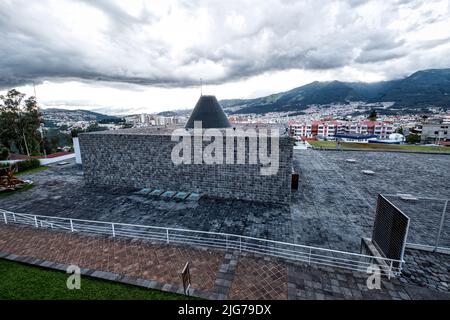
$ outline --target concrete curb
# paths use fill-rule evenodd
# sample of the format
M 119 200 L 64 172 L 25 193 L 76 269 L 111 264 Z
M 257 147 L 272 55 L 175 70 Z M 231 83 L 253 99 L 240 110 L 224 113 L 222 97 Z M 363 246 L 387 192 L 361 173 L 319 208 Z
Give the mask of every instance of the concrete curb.
M 123 275 L 109 272 L 85 268 L 81 268 L 81 275 L 96 279 L 136 286 L 142 288 L 158 290 L 165 292 L 183 295 L 184 291 L 182 287 L 175 285 L 161 283 L 157 281 Z M 27 256 L 21 256 L 4 252 L 0 252 L 0 259 L 11 261 L 33 266 L 59 271 L 67 272 L 68 265 L 46 260 Z M 210 293 L 197 289 L 190 289 L 189 292 L 190 296 L 203 299 L 215 299 L 220 298 L 214 293 Z

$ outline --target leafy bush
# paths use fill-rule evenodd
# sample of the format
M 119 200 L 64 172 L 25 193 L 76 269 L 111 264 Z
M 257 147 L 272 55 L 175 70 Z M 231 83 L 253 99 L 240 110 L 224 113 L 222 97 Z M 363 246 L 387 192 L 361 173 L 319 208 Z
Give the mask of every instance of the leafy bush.
M 18 172 L 22 172 L 27 170 L 36 168 L 41 166 L 40 161 L 37 159 L 30 159 L 28 160 L 20 161 L 16 163 Z
M 17 173 L 36 168 L 41 167 L 40 161 L 37 159 L 28 159 L 30 160 L 25 160 L 14 163 L 12 166 L 17 168 Z M 7 163 L 1 163 L 0 166 L 0 168 L 5 168 L 11 166 L 11 164 Z
M 79 131 L 77 129 L 73 129 L 72 128 L 71 133 L 72 138 L 78 137 Z
M 410 135 L 406 136 L 406 142 L 411 144 L 416 143 L 420 143 L 421 139 L 422 138 L 418 135 L 414 134 L 408 134 Z
M 6 160 L 8 159 L 10 154 L 10 150 L 8 148 L 4 147 L 2 149 L 1 147 L 0 154 L 0 160 Z

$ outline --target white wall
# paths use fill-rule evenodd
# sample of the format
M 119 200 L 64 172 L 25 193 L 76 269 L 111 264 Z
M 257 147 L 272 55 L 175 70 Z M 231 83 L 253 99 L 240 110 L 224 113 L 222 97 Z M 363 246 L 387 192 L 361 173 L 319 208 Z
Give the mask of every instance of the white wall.
M 73 145 L 75 153 L 76 162 L 77 164 L 81 164 L 82 162 L 81 157 L 81 153 L 79 143 L 78 137 L 74 137 L 73 140 Z
M 51 158 L 43 158 L 39 159 L 41 165 L 45 165 L 61 161 L 70 159 L 75 157 L 75 154 L 71 153 L 72 154 L 69 154 L 57 157 Z
M 39 160 L 41 165 L 46 165 L 57 162 L 70 159 L 75 157 L 77 156 L 73 153 L 53 158 L 40 158 Z M 0 164 L 9 163 L 15 163 L 20 161 L 24 161 L 25 159 L 23 160 L 12 160 L 0 161 Z

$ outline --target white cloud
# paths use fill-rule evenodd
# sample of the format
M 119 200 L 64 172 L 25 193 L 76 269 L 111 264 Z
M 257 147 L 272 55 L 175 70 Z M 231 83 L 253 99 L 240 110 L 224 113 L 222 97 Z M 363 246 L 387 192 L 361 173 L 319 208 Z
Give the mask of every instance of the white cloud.
M 195 87 L 201 77 L 208 85 L 207 89 L 221 98 L 243 98 L 285 90 L 316 80 L 375 81 L 401 77 L 420 69 L 450 66 L 450 9 L 448 0 L 412 1 L 398 0 L 394 1 L 360 0 L 298 1 L 278 0 L 256 1 L 172 1 L 52 0 L 34 2 L 22 0 L 5 0 L 0 3 L 0 87 L 7 88 L 36 82 L 49 81 L 37 87 L 41 103 L 50 104 L 56 101 L 77 102 L 85 101 L 87 105 L 111 107 L 117 112 L 121 107 L 136 110 L 159 110 L 193 106 L 200 90 Z

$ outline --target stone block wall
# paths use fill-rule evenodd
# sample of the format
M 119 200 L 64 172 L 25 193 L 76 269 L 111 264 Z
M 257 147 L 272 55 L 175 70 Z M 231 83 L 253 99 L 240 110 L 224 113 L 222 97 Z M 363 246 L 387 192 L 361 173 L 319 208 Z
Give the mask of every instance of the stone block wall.
M 169 134 L 145 134 L 145 132 L 119 130 L 114 132 L 108 131 L 83 134 L 79 135 L 79 139 L 85 180 L 89 183 L 103 185 L 130 186 L 138 188 L 149 188 L 176 191 L 196 192 L 213 197 L 222 198 L 227 198 L 286 204 L 290 202 L 291 188 L 290 190 L 293 150 L 292 138 L 285 136 L 279 138 L 279 168 L 276 175 L 260 175 L 261 164 L 226 164 L 186 164 L 174 165 L 171 159 L 172 148 L 179 142 L 172 142 Z M 224 153 L 226 149 L 224 140 Z M 209 144 L 205 142 L 203 147 Z

